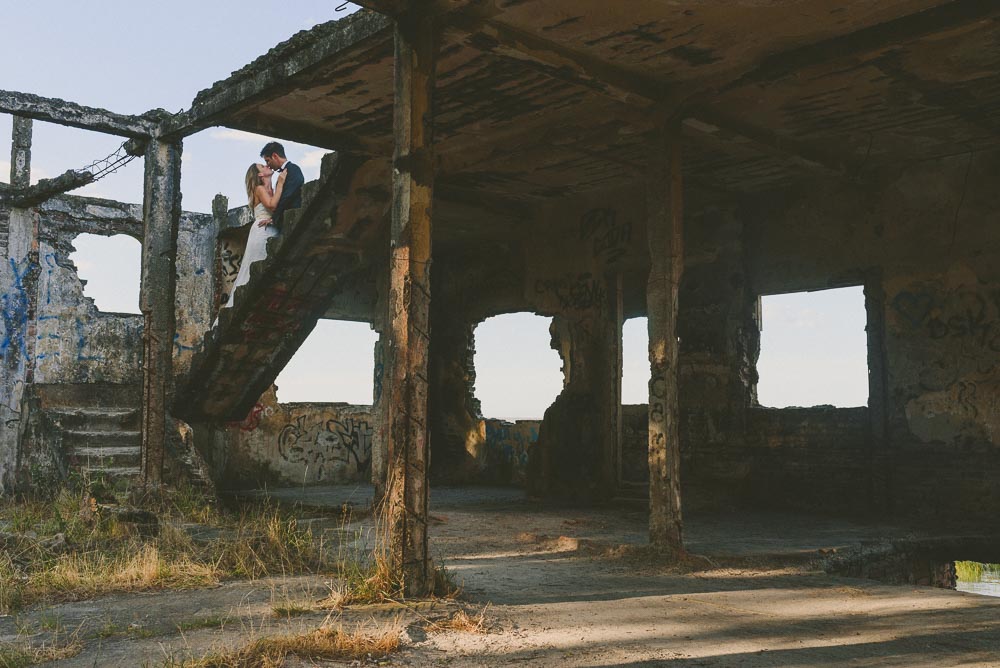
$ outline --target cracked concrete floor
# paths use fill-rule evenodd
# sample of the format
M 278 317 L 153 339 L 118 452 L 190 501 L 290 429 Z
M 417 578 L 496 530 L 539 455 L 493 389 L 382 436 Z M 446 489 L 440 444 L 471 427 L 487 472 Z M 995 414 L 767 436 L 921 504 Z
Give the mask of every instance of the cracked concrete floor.
M 515 493 L 496 490 L 440 490 L 432 500 L 431 548 L 463 585 L 469 601 L 490 605 L 491 634 L 443 633 L 410 644 L 390 659 L 393 664 L 465 666 L 874 666 L 1000 666 L 1000 599 L 926 587 L 894 586 L 810 571 L 801 557 L 820 549 L 847 549 L 863 540 L 902 533 L 904 529 L 784 514 L 688 515 L 690 549 L 724 561 L 743 554 L 745 564 L 681 573 L 616 546 L 641 543 L 646 526 L 642 511 L 545 507 L 523 501 Z M 45 608 L 21 617 L 19 624 L 37 625 L 45 617 L 60 616 L 65 627 L 83 624 L 99 629 L 103 619 L 117 619 L 117 627 L 155 622 L 148 638 L 125 634 L 88 639 L 85 651 L 61 666 L 153 666 L 244 641 L 249 635 L 316 627 L 326 615 L 316 614 L 280 621 L 269 614 L 273 600 L 323 594 L 327 588 L 323 577 L 228 583 L 215 589 L 130 595 Z M 344 614 L 345 624 L 363 624 L 397 614 L 381 608 L 361 608 Z M 315 505 L 337 502 L 344 490 L 301 490 L 287 493 Z M 229 619 L 223 627 L 176 629 L 192 617 Z M 445 609 L 408 612 L 404 623 Z M 798 565 L 777 565 L 782 555 Z

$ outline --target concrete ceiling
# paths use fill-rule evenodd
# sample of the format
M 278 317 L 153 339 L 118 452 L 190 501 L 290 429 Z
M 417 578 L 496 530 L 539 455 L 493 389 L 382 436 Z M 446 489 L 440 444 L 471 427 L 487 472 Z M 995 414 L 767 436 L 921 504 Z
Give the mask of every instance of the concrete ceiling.
M 628 183 L 646 170 L 649 133 L 670 114 L 682 114 L 686 178 L 710 188 L 745 194 L 784 186 L 812 171 L 851 177 L 860 170 L 974 150 L 996 144 L 1000 128 L 1000 6 L 995 0 L 627 0 L 439 0 L 444 28 L 437 77 L 435 126 L 440 188 L 460 199 L 525 204 Z M 190 113 L 195 122 L 240 128 L 330 148 L 387 156 L 392 153 L 392 20 L 374 12 L 364 11 L 297 36 L 197 97 Z M 361 3 L 396 12 L 403 0 L 367 0 Z

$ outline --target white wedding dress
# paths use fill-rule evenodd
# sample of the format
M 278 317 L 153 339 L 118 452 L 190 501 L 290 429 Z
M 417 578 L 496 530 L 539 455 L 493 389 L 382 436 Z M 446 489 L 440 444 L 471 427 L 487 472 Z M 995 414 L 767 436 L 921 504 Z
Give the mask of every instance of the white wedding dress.
M 231 307 L 236 288 L 249 282 L 250 276 L 250 268 L 253 263 L 266 258 L 267 252 L 267 240 L 280 234 L 274 225 L 261 226 L 257 224 L 263 220 L 271 220 L 272 214 L 261 202 L 254 207 L 254 220 L 251 226 L 242 262 L 228 299 L 222 308 Z

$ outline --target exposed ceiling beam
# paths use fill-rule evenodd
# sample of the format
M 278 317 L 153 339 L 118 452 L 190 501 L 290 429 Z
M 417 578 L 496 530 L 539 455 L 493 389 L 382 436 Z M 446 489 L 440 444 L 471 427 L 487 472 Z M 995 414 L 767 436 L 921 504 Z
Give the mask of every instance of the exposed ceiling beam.
M 55 98 L 46 98 L 31 94 L 11 91 L 0 91 L 0 112 L 77 128 L 130 138 L 149 138 L 157 133 L 161 121 L 170 115 L 161 109 L 138 116 L 118 114 L 104 109 L 85 106 Z
M 721 89 L 726 90 L 750 84 L 766 83 L 780 79 L 808 67 L 854 56 L 873 53 L 927 36 L 937 34 L 972 23 L 1000 16 L 1000 3 L 996 0 L 953 0 L 945 4 L 884 22 L 847 34 L 770 55 L 762 60 L 757 66 L 726 83 Z
M 769 129 L 759 127 L 745 123 L 736 118 L 711 109 L 696 109 L 683 123 L 685 128 L 696 133 L 712 137 L 728 143 L 750 143 L 756 150 L 783 158 L 793 160 L 797 165 L 850 177 L 855 175 L 860 169 L 860 164 L 843 156 L 833 155 L 816 147 L 782 135 Z
M 672 86 L 644 73 L 619 66 L 587 53 L 501 22 L 492 17 L 494 13 L 474 6 L 451 13 L 446 19 L 446 25 L 470 33 L 469 45 L 503 57 L 545 66 L 547 73 L 556 78 L 565 79 L 624 102 L 644 106 L 669 103 L 677 94 Z

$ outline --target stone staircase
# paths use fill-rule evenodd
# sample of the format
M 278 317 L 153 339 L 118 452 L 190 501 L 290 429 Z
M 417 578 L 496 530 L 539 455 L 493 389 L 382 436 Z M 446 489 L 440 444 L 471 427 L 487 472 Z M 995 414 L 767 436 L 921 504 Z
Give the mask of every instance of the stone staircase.
M 91 477 L 100 476 L 105 478 L 118 479 L 138 476 L 141 470 L 141 449 L 140 414 L 138 409 L 117 408 L 109 409 L 74 409 L 66 407 L 50 411 L 50 417 L 63 431 L 63 442 L 66 461 L 70 469 L 86 473 Z
M 388 161 L 363 160 L 342 154 L 329 154 L 323 158 L 320 179 L 304 184 L 302 207 L 285 213 L 281 235 L 268 241 L 267 259 L 252 264 L 249 282 L 234 292 L 231 308 L 222 309 L 216 326 L 206 335 L 204 346 L 194 359 L 186 380 L 178 383 L 172 415 L 191 423 L 242 421 L 325 313 L 345 278 L 354 278 L 368 263 L 369 253 L 387 233 L 390 173 Z
M 35 452 L 47 452 L 58 468 L 62 478 L 78 476 L 86 480 L 102 479 L 112 486 L 127 485 L 141 473 L 141 454 L 140 409 L 141 387 L 136 384 L 59 384 L 34 386 L 29 419 L 33 441 L 31 447 Z

